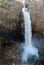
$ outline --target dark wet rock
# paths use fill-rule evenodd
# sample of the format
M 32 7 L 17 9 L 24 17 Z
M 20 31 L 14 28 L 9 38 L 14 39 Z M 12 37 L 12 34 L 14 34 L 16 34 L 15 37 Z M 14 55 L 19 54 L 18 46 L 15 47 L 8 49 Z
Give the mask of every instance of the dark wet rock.
M 21 64 L 21 55 L 20 50 L 20 46 L 16 44 L 17 45 L 13 45 L 9 47 L 7 47 L 4 49 L 3 47 L 2 51 L 3 55 L 2 53 L 3 56 L 1 60 L 2 60 L 2 63 L 6 65 L 6 64 L 9 65 L 14 63 L 16 65 L 18 64 L 19 65 Z

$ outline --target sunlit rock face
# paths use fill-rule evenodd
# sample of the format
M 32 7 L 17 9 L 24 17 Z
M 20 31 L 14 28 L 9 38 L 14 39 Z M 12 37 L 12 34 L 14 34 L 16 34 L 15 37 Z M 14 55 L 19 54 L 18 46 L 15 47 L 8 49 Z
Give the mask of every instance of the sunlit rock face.
M 17 38 L 20 38 L 19 40 L 23 38 L 21 38 L 23 36 L 21 35 L 22 33 L 21 33 L 21 25 L 23 25 L 21 24 L 20 13 L 21 12 L 23 5 L 21 1 L 18 1 L 18 0 L 5 0 L 2 2 L 3 7 L 2 6 L 0 7 L 0 32 L 4 32 L 4 34 L 7 33 L 7 36 L 8 36 L 8 34 L 10 35 L 10 37 L 13 37 L 13 39 L 16 37 L 16 40 Z M 16 32 L 18 32 L 16 33 Z M 16 35 L 18 35 L 16 36 Z M 9 33 L 8 33 L 9 32 Z M 19 35 L 20 34 L 20 35 Z
M 18 19 L 18 16 L 22 8 L 22 2 L 13 0 L 5 0 L 2 2 L 3 8 L 0 9 L 2 13 L 4 13 L 7 17 L 8 15 L 8 19 L 9 17 L 16 18 Z M 11 12 L 12 12 L 12 13 L 11 14 Z
M 31 15 L 32 22 L 34 31 L 38 31 L 37 32 L 39 31 L 39 33 L 42 32 L 40 33 L 44 32 L 44 4 L 43 6 L 44 1 L 42 0 L 26 0 L 26 3 L 28 3 L 28 8 Z
M 17 23 L 18 25 L 20 17 L 19 16 L 20 13 L 22 8 L 22 2 L 13 0 L 4 0 L 3 2 L 2 0 L 3 9 L 1 5 L 0 10 L 0 24 L 2 28 L 2 26 L 6 26 L 6 28 L 8 28 L 12 29 L 13 26 L 13 30 L 16 26 Z M 10 25 L 10 26 L 9 27 L 9 25 Z

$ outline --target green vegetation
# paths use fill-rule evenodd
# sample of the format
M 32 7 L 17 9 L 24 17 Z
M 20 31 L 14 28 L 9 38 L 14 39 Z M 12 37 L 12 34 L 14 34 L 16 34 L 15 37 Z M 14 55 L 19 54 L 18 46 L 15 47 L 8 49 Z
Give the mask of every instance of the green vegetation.
M 0 5 L 0 8 L 4 8 L 4 5 Z

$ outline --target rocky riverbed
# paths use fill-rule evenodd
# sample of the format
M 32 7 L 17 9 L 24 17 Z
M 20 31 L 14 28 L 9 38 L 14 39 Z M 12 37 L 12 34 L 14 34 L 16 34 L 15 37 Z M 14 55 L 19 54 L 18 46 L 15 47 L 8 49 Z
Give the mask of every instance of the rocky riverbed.
M 14 44 L 16 45 L 7 46 L 0 49 L 1 54 L 0 57 L 0 65 L 21 65 L 21 51 L 20 53 L 21 49 L 20 51 L 20 45 L 18 44 Z
M 0 65 L 21 65 L 22 63 L 21 48 L 21 46 L 23 43 L 18 42 L 13 44 L 8 45 L 8 43 L 6 46 L 2 46 L 0 49 Z M 31 39 L 33 40 L 33 44 L 37 47 L 39 51 L 39 57 L 40 55 L 39 59 L 35 62 L 35 65 L 44 65 L 44 47 L 43 42 L 44 44 L 44 38 L 40 38 L 34 37 Z

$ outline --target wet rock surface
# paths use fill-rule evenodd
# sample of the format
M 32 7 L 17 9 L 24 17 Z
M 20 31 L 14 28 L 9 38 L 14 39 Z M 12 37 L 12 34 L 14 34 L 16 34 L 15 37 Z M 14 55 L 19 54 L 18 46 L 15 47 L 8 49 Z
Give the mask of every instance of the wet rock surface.
M 21 65 L 22 63 L 22 59 L 21 56 L 22 58 L 21 54 L 22 50 L 21 52 L 21 45 L 23 45 L 17 42 L 16 44 L 10 44 L 9 46 L 7 45 L 0 48 L 0 65 Z M 33 44 L 38 48 L 39 52 L 39 59 L 37 59 L 37 62 L 36 60 L 35 65 L 44 65 L 44 47 L 43 42 L 44 44 L 44 38 L 38 38 L 34 37 L 36 38 L 33 37 Z M 25 64 L 24 63 L 24 65 L 25 65 Z
M 1 56 L 0 61 L 0 65 L 20 65 L 21 63 L 21 58 L 20 45 L 18 44 L 14 45 L 7 47 L 9 46 L 1 48 L 0 51 L 1 53 L 0 58 Z

